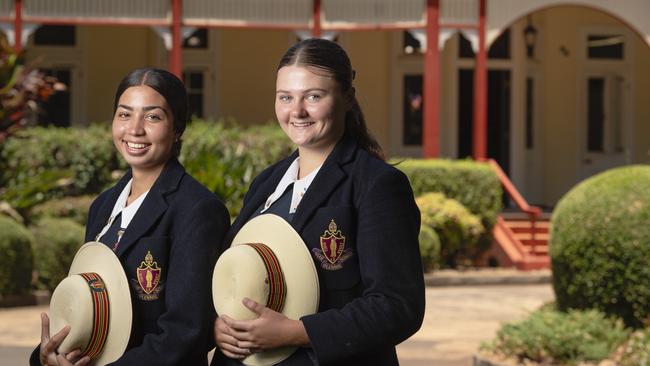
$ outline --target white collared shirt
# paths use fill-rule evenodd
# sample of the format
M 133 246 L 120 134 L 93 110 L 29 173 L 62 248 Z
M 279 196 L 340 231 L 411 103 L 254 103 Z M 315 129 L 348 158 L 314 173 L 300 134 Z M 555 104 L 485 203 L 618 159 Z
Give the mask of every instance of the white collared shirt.
M 117 200 L 114 206 L 110 217 L 106 225 L 97 237 L 97 241 L 106 233 L 112 224 L 116 216 L 121 212 L 121 228 L 123 229 L 127 228 L 147 195 L 149 191 L 148 190 L 130 204 L 131 205 L 126 206 L 128 197 L 131 191 L 132 178 L 125 186 Z
M 269 209 L 273 203 L 281 197 L 288 186 L 293 183 L 293 187 L 292 198 L 289 213 L 291 214 L 295 213 L 296 209 L 307 190 L 322 166 L 322 164 L 309 174 L 302 179 L 298 179 L 299 169 L 299 161 L 300 157 L 297 157 L 292 163 L 287 170 L 276 187 L 275 191 L 268 197 L 264 206 L 260 213 L 263 213 Z

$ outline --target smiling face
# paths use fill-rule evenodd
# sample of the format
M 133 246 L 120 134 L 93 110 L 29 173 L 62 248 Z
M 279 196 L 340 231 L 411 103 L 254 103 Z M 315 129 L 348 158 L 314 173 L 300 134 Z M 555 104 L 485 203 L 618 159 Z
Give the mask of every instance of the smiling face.
M 120 97 L 113 120 L 112 129 L 114 144 L 122 156 L 132 169 L 134 174 L 147 173 L 158 174 L 172 155 L 172 148 L 177 137 L 174 130 L 172 113 L 164 97 L 150 87 L 141 85 L 127 88 Z
M 277 118 L 281 127 L 294 144 L 298 146 L 300 151 L 307 149 L 313 152 L 327 155 L 331 151 L 343 134 L 345 127 L 345 113 L 350 107 L 349 97 L 343 95 L 338 84 L 326 71 L 311 67 L 289 65 L 279 69 L 277 74 L 275 108 Z

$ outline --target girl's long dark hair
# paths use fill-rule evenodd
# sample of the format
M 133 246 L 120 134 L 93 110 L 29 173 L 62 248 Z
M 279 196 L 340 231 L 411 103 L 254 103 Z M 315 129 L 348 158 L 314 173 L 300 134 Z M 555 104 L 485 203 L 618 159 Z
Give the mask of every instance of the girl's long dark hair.
M 312 38 L 301 41 L 290 48 L 281 59 L 278 66 L 278 70 L 285 66 L 295 65 L 315 67 L 329 72 L 337 82 L 343 94 L 351 90 L 355 72 L 352 68 L 350 60 L 344 49 L 336 43 L 325 39 Z M 345 127 L 346 133 L 352 136 L 362 148 L 381 160 L 386 160 L 381 147 L 369 131 L 367 127 L 363 113 L 355 95 L 352 107 L 345 115 Z
M 182 142 L 181 137 L 189 120 L 189 104 L 186 89 L 182 81 L 173 74 L 165 70 L 153 68 L 140 68 L 132 71 L 123 78 L 116 91 L 114 103 L 113 113 L 115 113 L 120 98 L 127 88 L 136 86 L 145 85 L 155 90 L 163 96 L 173 115 L 173 124 L 174 130 L 178 137 L 172 148 L 172 153 L 174 157 L 178 157 L 182 146 Z

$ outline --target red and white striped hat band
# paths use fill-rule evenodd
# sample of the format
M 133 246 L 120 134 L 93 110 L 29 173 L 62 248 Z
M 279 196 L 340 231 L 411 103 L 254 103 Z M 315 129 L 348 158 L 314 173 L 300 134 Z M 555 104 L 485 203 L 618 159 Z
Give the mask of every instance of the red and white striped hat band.
M 92 298 L 93 320 L 92 330 L 90 338 L 85 348 L 81 353 L 80 357 L 88 356 L 89 358 L 94 359 L 101 354 L 104 349 L 108 335 L 110 315 L 109 298 L 104 281 L 97 273 L 88 272 L 79 274 L 87 283 Z
M 277 312 L 281 313 L 286 299 L 287 289 L 283 272 L 277 257 L 270 247 L 262 243 L 248 243 L 245 244 L 255 249 L 264 263 L 269 284 L 269 292 L 265 306 Z

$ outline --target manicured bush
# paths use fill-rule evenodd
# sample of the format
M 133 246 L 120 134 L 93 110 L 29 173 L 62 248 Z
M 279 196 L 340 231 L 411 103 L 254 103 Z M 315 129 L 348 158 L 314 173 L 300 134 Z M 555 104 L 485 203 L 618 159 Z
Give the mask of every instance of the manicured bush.
M 53 290 L 62 279 L 66 277 L 75 254 L 78 249 L 84 242 L 84 227 L 71 219 L 61 218 L 44 218 L 29 229 L 35 237 L 34 245 L 35 269 L 37 273 L 39 286 L 51 290 Z
M 517 358 L 520 362 L 531 361 L 546 365 L 555 364 L 576 365 L 582 362 L 598 362 L 608 357 L 620 344 L 624 342 L 629 333 L 625 328 L 622 321 L 609 318 L 603 313 L 596 310 L 588 310 L 584 311 L 572 310 L 567 313 L 554 310 L 545 309 L 534 312 L 524 320 L 503 325 L 492 342 L 483 345 L 483 349 L 504 357 Z
M 21 130 L 0 146 L 0 193 L 12 206 L 19 210 L 24 210 L 53 198 L 69 195 L 78 195 L 99 192 L 112 181 L 111 172 L 120 167 L 107 123 L 86 128 L 48 128 L 38 127 Z
M 12 219 L 5 216 L 0 215 L 0 295 L 19 294 L 25 293 L 29 290 L 31 281 L 33 266 L 33 256 L 32 247 L 33 239 L 30 233 L 23 226 Z
M 561 199 L 552 215 L 552 229 L 550 241 L 550 253 L 552 261 L 553 283 L 559 309 L 599 309 L 605 313 L 620 316 L 628 326 L 639 327 L 650 319 L 650 166 L 629 166 L 610 170 L 590 178 L 576 186 Z
M 468 160 L 420 159 L 410 159 L 402 161 L 395 159 L 391 163 L 397 163 L 396 167 L 404 172 L 408 177 L 416 197 L 429 192 L 439 192 L 450 198 L 454 199 L 463 205 L 472 213 L 480 217 L 483 224 L 490 232 L 502 207 L 502 189 L 497 176 L 487 164 Z
M 625 344 L 619 348 L 615 358 L 619 366 L 646 366 L 650 365 L 650 328 L 642 330 L 639 330 L 633 333 Z
M 454 267 L 464 259 L 470 258 L 480 252 L 479 239 L 485 230 L 478 216 L 474 215 L 456 200 L 445 197 L 443 193 L 428 193 L 417 198 L 416 202 L 421 212 L 421 226 L 428 226 L 434 230 L 440 239 L 440 253 L 443 263 L 449 266 Z
M 97 197 L 94 195 L 73 196 L 50 200 L 34 207 L 30 210 L 29 216 L 31 220 L 38 220 L 45 217 L 66 218 L 71 219 L 81 225 L 85 226 L 88 215 L 88 211 L 92 202 Z
M 434 229 L 432 227 L 425 225 L 421 225 L 419 236 L 419 244 L 423 267 L 425 271 L 436 269 L 440 266 L 440 253 L 441 247 L 440 240 Z
M 194 121 L 188 128 L 184 135 L 184 144 L 180 159 L 189 173 L 223 199 L 232 216 L 238 215 L 242 205 L 243 198 L 248 189 L 253 178 L 259 174 L 263 169 L 290 154 L 294 148 L 291 142 L 277 125 L 270 124 L 245 128 L 236 126 L 227 126 L 223 123 Z

